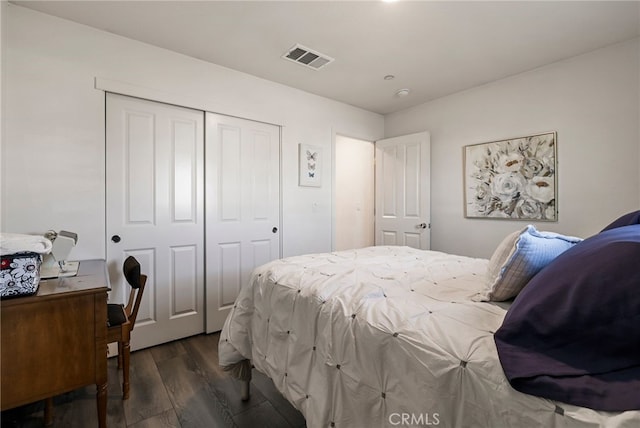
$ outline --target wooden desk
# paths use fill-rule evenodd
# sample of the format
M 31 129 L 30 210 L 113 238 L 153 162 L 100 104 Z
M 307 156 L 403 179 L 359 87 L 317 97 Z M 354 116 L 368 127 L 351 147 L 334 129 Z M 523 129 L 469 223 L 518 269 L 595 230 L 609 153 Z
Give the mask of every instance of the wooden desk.
M 53 279 L 40 282 L 38 293 L 32 296 L 2 300 L 0 312 L 1 334 L 1 410 L 7 409 L 44 399 L 95 383 L 97 387 L 97 409 L 100 428 L 106 428 L 107 382 L 107 295 L 109 284 L 105 261 L 100 260 L 80 261 L 79 274 L 74 277 Z

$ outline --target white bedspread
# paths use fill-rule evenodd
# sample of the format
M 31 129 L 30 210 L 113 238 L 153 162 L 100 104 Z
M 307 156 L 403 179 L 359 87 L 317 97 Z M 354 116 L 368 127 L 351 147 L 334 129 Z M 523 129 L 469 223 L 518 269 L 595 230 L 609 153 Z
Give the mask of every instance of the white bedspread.
M 603 413 L 516 392 L 505 378 L 496 353 L 493 334 L 502 322 L 508 305 L 471 301 L 482 287 L 487 261 L 432 251 L 422 251 L 404 247 L 372 247 L 358 250 L 294 257 L 271 262 L 255 270 L 250 285 L 243 288 L 221 334 L 219 349 L 220 364 L 224 367 L 249 358 L 256 368 L 271 378 L 285 397 L 304 414 L 308 427 L 363 427 L 426 426 L 457 427 L 636 427 L 640 421 L 640 412 Z

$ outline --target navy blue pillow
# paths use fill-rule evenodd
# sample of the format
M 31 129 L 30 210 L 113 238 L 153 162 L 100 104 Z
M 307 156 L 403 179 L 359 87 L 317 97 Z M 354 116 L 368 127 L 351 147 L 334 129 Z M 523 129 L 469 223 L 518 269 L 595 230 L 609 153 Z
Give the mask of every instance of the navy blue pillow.
M 597 410 L 612 411 L 640 410 L 640 309 L 640 224 L 610 229 L 582 241 L 560 255 L 533 278 L 516 298 L 495 337 L 499 357 L 505 373 L 512 386 L 519 391 Z
M 602 231 L 605 231 L 619 227 L 636 224 L 640 224 L 640 210 L 628 213 L 620 217 L 613 222 L 606 226 Z

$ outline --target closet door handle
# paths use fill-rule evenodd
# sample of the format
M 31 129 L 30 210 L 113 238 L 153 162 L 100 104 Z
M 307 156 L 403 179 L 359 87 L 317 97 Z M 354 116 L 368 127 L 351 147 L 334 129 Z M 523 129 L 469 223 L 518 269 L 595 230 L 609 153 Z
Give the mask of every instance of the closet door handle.
M 117 243 L 119 243 L 121 241 L 121 237 L 118 235 L 113 235 L 111 238 L 112 242 Z
M 274 234 L 278 232 L 278 228 L 277 227 L 273 227 L 272 229 L 272 233 L 274 233 Z

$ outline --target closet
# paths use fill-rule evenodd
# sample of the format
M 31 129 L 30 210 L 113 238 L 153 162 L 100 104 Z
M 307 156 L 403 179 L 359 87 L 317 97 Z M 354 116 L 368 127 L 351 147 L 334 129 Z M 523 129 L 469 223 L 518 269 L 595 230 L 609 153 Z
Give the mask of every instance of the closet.
M 121 272 L 122 261 L 129 255 L 137 257 L 148 280 L 132 341 L 132 349 L 138 349 L 199 333 L 219 330 L 241 287 L 254 267 L 280 256 L 280 130 L 278 126 L 120 95 L 106 93 L 106 212 L 107 260 L 111 282 L 110 302 L 125 302 L 125 287 Z

